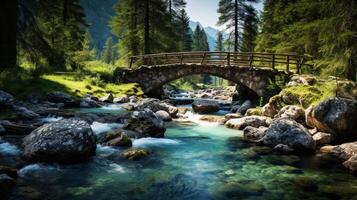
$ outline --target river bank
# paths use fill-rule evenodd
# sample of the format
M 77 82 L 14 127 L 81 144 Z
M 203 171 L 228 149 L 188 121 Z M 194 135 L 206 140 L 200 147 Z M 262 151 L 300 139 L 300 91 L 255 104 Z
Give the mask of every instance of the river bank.
M 296 96 L 290 94 L 288 99 L 284 90 L 261 108 L 256 106 L 253 100 L 233 101 L 224 97 L 214 101 L 210 100 L 214 96 L 224 96 L 222 91 L 209 90 L 204 93 L 211 93 L 198 98 L 194 97 L 192 104 L 180 105 L 187 96 L 163 100 L 135 97 L 115 97 L 109 94 L 100 99 L 87 95 L 79 100 L 67 94 L 59 92 L 53 92 L 47 95 L 45 100 L 17 101 L 9 94 L 1 91 L 1 106 L 7 110 L 7 120 L 2 120 L 0 128 L 1 137 L 0 156 L 1 191 L 11 199 L 43 199 L 45 195 L 50 195 L 50 199 L 107 199 L 114 196 L 124 199 L 146 199 L 152 197 L 166 199 L 228 199 L 232 198 L 263 199 L 282 197 L 286 199 L 300 198 L 327 199 L 351 199 L 355 194 L 355 152 L 357 152 L 355 136 L 356 100 L 330 98 L 306 109 L 295 103 L 289 106 L 286 99 L 293 101 Z

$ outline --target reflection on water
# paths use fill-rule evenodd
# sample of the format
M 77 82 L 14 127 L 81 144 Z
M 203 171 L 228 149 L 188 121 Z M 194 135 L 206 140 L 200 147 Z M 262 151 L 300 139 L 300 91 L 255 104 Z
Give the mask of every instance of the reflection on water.
M 13 198 L 21 199 L 25 194 L 21 192 L 23 187 L 30 187 L 44 198 L 84 200 L 93 199 L 98 200 L 117 199 L 233 199 L 351 199 L 357 196 L 357 178 L 338 168 L 330 168 L 320 156 L 304 157 L 272 154 L 270 148 L 253 146 L 242 141 L 242 133 L 217 124 L 209 125 L 205 124 L 187 125 L 177 124 L 167 129 L 166 138 L 158 139 L 149 138 L 134 140 L 134 147 L 146 148 L 152 153 L 146 158 L 139 161 L 128 161 L 115 157 L 124 149 L 98 146 L 97 156 L 87 163 L 67 166 L 53 166 L 38 164 L 30 165 L 20 170 L 22 183 L 17 189 Z

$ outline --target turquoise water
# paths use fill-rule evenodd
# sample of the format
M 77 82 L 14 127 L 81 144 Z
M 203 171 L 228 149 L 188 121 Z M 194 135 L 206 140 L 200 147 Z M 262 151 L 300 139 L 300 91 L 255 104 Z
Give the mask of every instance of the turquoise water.
M 147 138 L 133 141 L 134 147 L 144 148 L 150 151 L 150 155 L 145 159 L 138 161 L 123 160 L 117 155 L 124 150 L 98 146 L 97 156 L 87 163 L 67 166 L 36 164 L 27 166 L 20 171 L 21 177 L 18 186 L 12 199 L 20 199 L 25 196 L 30 196 L 42 199 L 104 200 L 111 199 L 181 199 L 301 199 L 357 199 L 357 181 L 356 176 L 351 175 L 339 168 L 332 168 L 324 158 L 319 156 L 304 157 L 277 155 L 271 154 L 269 148 L 257 147 L 242 141 L 242 133 L 236 130 L 228 129 L 221 125 L 205 123 L 179 125 L 173 122 L 167 129 L 166 138 L 160 139 Z

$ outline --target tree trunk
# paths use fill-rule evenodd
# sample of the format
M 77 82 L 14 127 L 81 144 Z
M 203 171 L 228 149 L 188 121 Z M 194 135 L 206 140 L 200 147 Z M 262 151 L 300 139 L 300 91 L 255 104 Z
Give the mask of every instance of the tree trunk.
M 149 0 L 146 0 L 145 16 L 144 33 L 144 54 L 150 54 L 150 28 L 149 24 L 150 26 L 149 17 L 150 7 L 149 7 L 150 5 Z
M 17 31 L 18 9 L 18 0 L 2 0 L 0 8 L 0 24 L 1 28 L 0 35 L 0 68 L 11 67 L 16 66 L 17 62 L 17 49 L 16 45 L 17 35 Z
M 234 51 L 237 52 L 238 52 L 238 0 L 235 0 L 235 14 L 234 19 L 235 17 L 234 21 L 235 25 L 235 30 L 234 39 L 235 37 L 234 46 Z

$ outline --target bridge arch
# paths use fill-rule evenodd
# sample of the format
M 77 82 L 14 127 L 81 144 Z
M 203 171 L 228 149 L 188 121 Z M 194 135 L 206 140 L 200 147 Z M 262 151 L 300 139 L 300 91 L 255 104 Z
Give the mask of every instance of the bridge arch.
M 162 86 L 170 82 L 186 76 L 200 74 L 207 74 L 223 78 L 230 81 L 248 88 L 253 91 L 259 96 L 263 96 L 268 82 L 281 73 L 276 70 L 263 68 L 247 67 L 228 66 L 204 64 L 171 64 L 167 65 L 141 66 L 140 68 L 133 70 L 126 70 L 118 71 L 116 75 L 121 82 L 134 82 L 139 83 L 145 94 L 151 97 L 159 97 L 161 94 Z

